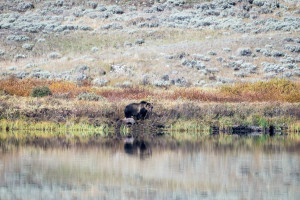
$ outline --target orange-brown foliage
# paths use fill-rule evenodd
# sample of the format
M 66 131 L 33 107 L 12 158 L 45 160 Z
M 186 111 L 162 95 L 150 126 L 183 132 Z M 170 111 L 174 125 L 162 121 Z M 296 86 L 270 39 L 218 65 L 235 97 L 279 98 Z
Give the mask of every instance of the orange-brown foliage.
M 209 92 L 208 91 L 204 91 L 198 88 L 180 88 L 182 89 L 177 89 L 173 91 L 175 92 L 170 92 L 164 95 L 166 99 L 170 99 L 175 100 L 179 98 L 185 99 L 188 100 L 209 101 L 216 102 L 235 102 L 239 100 L 238 98 L 227 96 L 223 94 L 218 93 L 217 91 L 213 91 Z
M 205 91 L 199 88 L 178 88 L 166 90 L 152 88 L 152 89 L 140 86 L 129 88 L 92 88 L 89 82 L 79 85 L 71 82 L 63 81 L 51 81 L 28 79 L 20 80 L 12 77 L 6 80 L 0 80 L 0 89 L 11 95 L 24 96 L 29 96 L 34 88 L 38 86 L 48 86 L 53 94 L 68 94 L 68 97 L 74 97 L 83 92 L 91 92 L 102 96 L 106 98 L 110 101 L 120 101 L 123 99 L 134 99 L 138 100 L 155 99 L 159 100 L 163 99 L 170 100 L 175 100 L 180 98 L 186 100 L 217 102 L 230 102 L 245 101 L 247 102 L 260 101 L 300 102 L 300 83 L 297 83 L 281 79 L 275 79 L 267 82 L 245 83 L 241 83 L 230 86 L 222 86 L 219 90 Z
M 102 89 L 95 92 L 95 93 L 104 97 L 111 101 L 116 101 L 124 99 L 146 99 L 150 96 L 151 96 L 155 95 L 147 89 L 138 87 L 133 87 L 133 88 L 115 89 Z
M 46 86 L 49 84 L 45 81 L 31 79 L 27 79 L 21 80 L 14 77 L 10 77 L 9 79 L 3 80 L 0 81 L 0 90 L 4 90 L 7 93 L 11 95 L 24 96 L 29 96 L 33 88 L 37 87 L 38 86 Z
M 50 89 L 53 94 L 60 94 L 69 93 L 71 97 L 74 97 L 83 92 L 92 92 L 93 89 L 91 87 L 87 86 L 79 86 L 74 83 L 70 82 L 62 81 L 57 81 L 55 82 L 51 82 L 51 84 L 49 86 Z

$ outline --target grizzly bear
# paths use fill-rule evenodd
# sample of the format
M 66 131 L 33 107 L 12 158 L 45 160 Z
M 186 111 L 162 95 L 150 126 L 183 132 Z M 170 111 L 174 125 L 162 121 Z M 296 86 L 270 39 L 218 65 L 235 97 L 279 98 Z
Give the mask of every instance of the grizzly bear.
M 126 118 L 130 118 L 132 117 L 136 120 L 143 120 L 149 117 L 149 115 L 152 111 L 153 107 L 152 104 L 145 101 L 141 101 L 140 103 L 132 103 L 126 106 L 124 111 L 125 115 Z

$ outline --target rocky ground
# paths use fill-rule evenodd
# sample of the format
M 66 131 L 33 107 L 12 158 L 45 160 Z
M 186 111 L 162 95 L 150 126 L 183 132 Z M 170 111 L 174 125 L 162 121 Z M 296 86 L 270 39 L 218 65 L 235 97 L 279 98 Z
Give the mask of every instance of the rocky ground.
M 241 81 L 251 81 L 264 80 L 277 77 L 300 81 L 300 2 L 296 0 L 221 0 L 207 1 L 179 0 L 110 2 L 105 0 L 100 1 L 68 0 L 47 1 L 41 0 L 0 0 L 0 75 L 2 79 L 13 75 L 21 79 L 27 78 L 66 80 L 78 82 L 86 80 L 90 81 L 95 85 L 129 86 L 137 84 L 161 86 L 175 85 L 180 86 L 214 86 Z

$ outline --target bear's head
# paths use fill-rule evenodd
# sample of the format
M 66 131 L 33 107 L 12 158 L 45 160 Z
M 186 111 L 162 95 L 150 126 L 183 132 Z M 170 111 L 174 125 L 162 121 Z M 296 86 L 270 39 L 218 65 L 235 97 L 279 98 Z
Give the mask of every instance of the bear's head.
M 152 104 L 145 101 L 141 101 L 140 103 L 143 107 L 147 109 L 147 111 L 151 112 L 153 108 L 153 105 Z
M 148 111 L 152 112 L 153 106 L 151 103 L 147 103 L 146 106 L 145 106 Z

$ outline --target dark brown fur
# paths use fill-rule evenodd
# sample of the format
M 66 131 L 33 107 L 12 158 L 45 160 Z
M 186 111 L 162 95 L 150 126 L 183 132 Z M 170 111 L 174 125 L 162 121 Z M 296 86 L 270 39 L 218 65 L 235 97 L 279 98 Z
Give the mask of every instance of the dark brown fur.
M 133 117 L 135 120 L 139 120 L 139 119 L 143 120 L 149 117 L 149 113 L 151 113 L 153 107 L 152 104 L 145 101 L 141 101 L 140 103 L 132 103 L 126 106 L 124 111 L 126 119 L 127 118 Z

